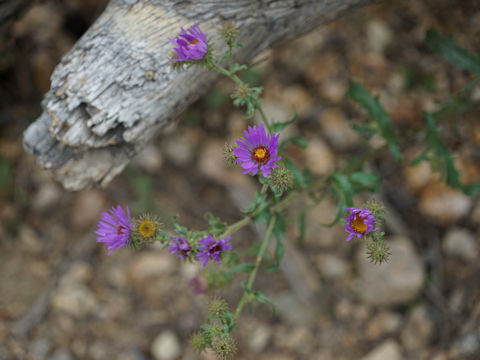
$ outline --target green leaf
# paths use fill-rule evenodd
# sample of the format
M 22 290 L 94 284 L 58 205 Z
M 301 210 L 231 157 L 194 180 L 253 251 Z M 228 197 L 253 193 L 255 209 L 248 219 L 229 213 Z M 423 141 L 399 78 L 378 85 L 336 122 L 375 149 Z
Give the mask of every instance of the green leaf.
M 277 217 L 275 222 L 273 231 L 275 235 L 276 239 L 276 247 L 274 253 L 275 263 L 268 266 L 267 268 L 271 271 L 278 269 L 281 259 L 283 258 L 284 252 L 283 239 L 284 241 L 285 235 L 286 225 L 284 217 L 280 214 L 276 214 Z
M 269 304 L 272 308 L 272 311 L 275 316 L 276 311 L 276 307 L 274 302 L 262 293 L 258 291 L 252 291 L 252 293 L 255 297 L 255 298 L 258 302 L 263 303 Z
M 427 45 L 434 51 L 455 66 L 461 69 L 466 70 L 480 76 L 480 57 L 469 52 L 465 49 L 458 47 L 452 39 L 441 37 L 435 30 L 431 29 L 427 31 L 426 40 Z
M 179 216 L 174 216 L 173 218 L 173 222 L 175 231 L 185 236 L 187 235 L 188 231 L 188 230 L 186 227 L 179 224 L 177 219 L 178 217 Z
M 398 163 L 403 159 L 399 149 L 394 132 L 394 128 L 389 115 L 381 105 L 378 100 L 378 98 L 373 97 L 361 84 L 351 81 L 346 95 L 363 107 L 376 123 L 378 126 L 381 136 L 386 139 L 388 146 Z
M 308 144 L 307 140 L 304 138 L 300 136 L 296 136 L 284 140 L 280 143 L 279 148 L 279 152 L 283 151 L 287 144 L 288 145 L 290 143 L 294 144 L 304 149 L 307 148 Z
M 272 132 L 277 133 L 281 131 L 289 125 L 293 123 L 296 119 L 298 115 L 297 111 L 295 109 L 294 114 L 289 120 L 288 120 L 284 122 L 276 122 L 271 124 L 271 128 Z
M 292 172 L 294 179 L 295 184 L 301 188 L 303 188 L 306 186 L 306 182 L 304 178 L 304 176 L 302 172 L 299 168 L 297 168 L 293 161 L 288 158 L 284 158 L 283 160 L 286 167 Z
M 338 208 L 336 215 L 333 221 L 329 223 L 322 223 L 320 224 L 326 227 L 332 227 L 341 219 L 345 212 L 346 207 L 347 207 L 346 203 L 345 198 L 342 192 L 336 184 L 332 183 L 328 190 L 334 197 L 336 199 Z
M 261 207 L 269 204 L 265 202 L 267 195 L 261 193 L 257 191 L 254 196 L 254 200 L 247 210 L 243 210 L 241 211 L 242 213 L 250 215 L 251 214 Z
M 373 192 L 378 191 L 379 186 L 380 182 L 380 176 L 371 172 L 356 172 L 349 175 L 348 178 L 349 182 L 353 185 L 356 191 L 368 190 Z
M 246 70 L 248 67 L 246 65 L 242 65 L 235 63 L 231 66 L 230 72 L 233 74 L 239 71 Z
M 354 190 L 347 176 L 344 175 L 339 173 L 335 173 L 331 175 L 332 182 L 335 186 L 336 185 L 340 195 L 343 197 L 347 206 L 353 206 L 353 200 Z
M 220 234 L 224 232 L 227 226 L 227 224 L 223 222 L 218 218 L 214 216 L 211 212 L 207 212 L 206 215 L 208 219 L 209 227 L 209 233 L 213 235 L 215 235 Z
M 244 272 L 250 274 L 251 272 L 255 267 L 255 265 L 253 264 L 239 264 L 241 265 L 237 265 L 228 270 L 225 275 L 228 277 L 229 277 L 233 274 L 239 272 Z

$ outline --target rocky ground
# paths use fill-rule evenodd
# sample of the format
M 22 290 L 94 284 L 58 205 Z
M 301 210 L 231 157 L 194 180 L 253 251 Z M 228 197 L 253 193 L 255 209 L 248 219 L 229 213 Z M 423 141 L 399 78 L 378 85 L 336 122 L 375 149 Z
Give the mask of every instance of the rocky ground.
M 55 64 L 101 11 L 105 1 L 48 1 L 39 2 L 8 29 L 8 37 L 1 38 L 0 75 L 0 359 L 65 360 L 83 359 L 156 360 L 214 359 L 213 353 L 195 354 L 188 344 L 189 337 L 206 319 L 206 304 L 213 295 L 222 295 L 235 307 L 241 292 L 237 282 L 219 292 L 194 295 L 187 281 L 200 271 L 197 265 L 180 263 L 177 258 L 156 246 L 137 252 L 119 251 L 107 258 L 105 248 L 95 242 L 94 230 L 100 213 L 118 203 L 131 205 L 135 212 L 150 210 L 167 220 L 178 213 L 182 222 L 193 228 L 206 227 L 205 212 L 209 210 L 229 222 L 239 220 L 238 208 L 245 208 L 257 186 L 238 169 L 227 169 L 222 159 L 224 141 L 238 137 L 247 123 L 240 111 L 229 106 L 230 82 L 222 81 L 186 112 L 180 122 L 157 137 L 109 187 L 68 194 L 22 151 L 21 131 L 40 114 L 40 99 Z M 379 267 L 368 262 L 361 241 L 344 242 L 346 235 L 341 225 L 326 229 L 319 224 L 332 219 L 337 206 L 329 199 L 308 214 L 306 240 L 298 245 L 296 229 L 289 231 L 284 263 L 279 273 L 260 273 L 255 285 L 278 304 L 276 315 L 265 305 L 257 305 L 242 316 L 235 337 L 238 342 L 238 359 L 315 360 L 480 359 L 480 226 L 480 201 L 445 186 L 426 162 L 411 168 L 407 162 L 422 150 L 421 137 L 411 136 L 402 147 L 407 159 L 398 166 L 386 152 L 367 165 L 383 177 L 379 196 L 389 210 L 386 226 L 392 261 Z M 422 123 L 422 112 L 434 110 L 438 103 L 457 93 L 472 78 L 429 51 L 424 41 L 426 29 L 433 27 L 480 55 L 480 4 L 476 1 L 408 1 L 389 1 L 358 10 L 303 37 L 262 53 L 255 61 L 255 70 L 245 75 L 253 82 L 263 82 L 266 113 L 277 120 L 287 119 L 295 106 L 299 113 L 297 124 L 288 131 L 306 136 L 310 147 L 291 153 L 299 164 L 307 165 L 319 178 L 348 161 L 355 153 L 383 145 L 380 138 L 367 142 L 350 127 L 365 120 L 365 113 L 344 96 L 350 78 L 362 83 L 379 96 L 402 136 Z M 445 134 L 465 181 L 480 181 L 480 125 L 477 104 L 461 114 L 453 113 L 446 122 L 459 124 L 457 135 Z M 256 229 L 249 227 L 235 235 L 234 246 L 241 248 L 259 237 Z M 356 199 L 358 205 L 368 198 L 367 194 Z M 472 100 L 480 100 L 478 87 Z

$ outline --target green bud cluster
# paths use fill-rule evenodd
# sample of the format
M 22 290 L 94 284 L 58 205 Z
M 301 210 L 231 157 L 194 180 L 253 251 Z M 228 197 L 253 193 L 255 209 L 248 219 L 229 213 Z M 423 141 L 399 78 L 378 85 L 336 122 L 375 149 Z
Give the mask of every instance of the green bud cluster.
M 222 335 L 222 336 L 215 338 L 212 344 L 212 348 L 215 353 L 217 360 L 228 360 L 233 358 L 237 351 L 237 347 L 236 342 L 233 338 L 228 335 Z
M 366 204 L 366 208 L 370 211 L 375 218 L 377 224 L 378 223 L 383 222 L 383 218 L 384 219 L 387 212 L 384 205 L 379 201 L 375 199 L 369 199 Z
M 381 232 L 376 234 L 373 238 L 371 242 L 366 245 L 366 252 L 369 259 L 374 263 L 379 265 L 388 261 L 391 255 L 389 246 L 386 243 L 383 238 L 385 232 Z

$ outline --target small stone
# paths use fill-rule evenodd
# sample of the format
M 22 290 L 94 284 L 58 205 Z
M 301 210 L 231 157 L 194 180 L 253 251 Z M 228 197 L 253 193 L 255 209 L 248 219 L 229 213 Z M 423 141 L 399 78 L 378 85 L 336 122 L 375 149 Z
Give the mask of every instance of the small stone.
M 79 318 L 85 317 L 85 316 L 94 312 L 97 306 L 96 300 L 90 289 L 84 285 L 76 283 L 78 284 L 74 284 L 64 285 L 56 290 L 52 298 L 52 305 L 55 310 L 60 312 L 64 312 L 72 316 Z
M 53 360 L 73 360 L 73 358 L 69 351 L 65 349 L 61 348 L 59 349 L 58 349 L 52 354 L 50 359 Z
M 175 270 L 176 265 L 175 260 L 177 259 L 166 252 L 149 251 L 151 252 L 138 254 L 133 258 L 128 268 L 128 272 L 129 276 L 133 282 L 140 283 L 147 281 L 152 278 L 163 276 L 170 274 Z
M 167 141 L 165 152 L 169 160 L 179 167 L 185 167 L 193 161 L 193 157 L 196 143 L 194 133 L 186 133 L 170 137 Z
M 35 339 L 30 345 L 29 348 L 29 353 L 32 360 L 42 360 L 46 359 L 46 357 L 51 345 L 49 340 L 45 338 Z
M 303 326 L 307 326 L 312 325 L 315 321 L 315 309 L 310 306 L 306 306 L 298 299 L 294 295 L 290 293 L 285 293 L 277 296 L 273 300 L 276 305 L 278 315 L 288 323 L 292 325 Z M 293 312 L 292 309 L 296 309 Z
M 367 43 L 370 49 L 378 53 L 383 53 L 388 45 L 390 44 L 393 38 L 393 35 L 387 23 L 377 20 L 373 20 L 368 22 L 366 31 L 367 35 Z
M 343 277 L 347 275 L 349 270 L 349 267 L 346 261 L 339 257 L 332 255 L 326 254 L 322 254 L 317 257 L 316 264 L 319 270 L 324 277 L 331 280 L 335 280 Z
M 435 183 L 427 186 L 421 195 L 419 207 L 421 212 L 435 220 L 438 223 L 443 225 L 455 222 L 467 215 L 472 205 L 472 199 L 459 190 L 450 188 L 445 183 Z
M 179 357 L 181 352 L 180 344 L 177 336 L 174 332 L 170 331 L 164 331 L 155 338 L 151 346 L 151 352 L 156 360 L 173 360 Z
M 412 166 L 406 166 L 404 169 L 404 173 L 408 187 L 414 192 L 417 192 L 425 187 L 429 182 L 432 178 L 432 172 L 429 162 L 423 161 L 416 165 Z
M 250 333 L 248 344 L 250 350 L 255 353 L 261 353 L 266 347 L 272 336 L 271 328 L 263 324 L 259 323 Z
M 424 270 L 420 259 L 408 238 L 398 236 L 391 239 L 385 239 L 390 248 L 391 255 L 389 261 L 380 265 L 376 265 L 370 262 L 365 253 L 365 245 L 360 247 L 356 256 L 359 275 L 359 279 L 354 283 L 354 288 L 360 297 L 367 303 L 373 305 L 388 305 L 404 303 L 415 298 L 423 285 L 424 275 Z
M 360 360 L 402 360 L 403 358 L 401 353 L 401 349 L 397 342 L 393 340 L 386 340 L 366 355 Z
M 61 198 L 62 194 L 61 190 L 55 183 L 51 182 L 46 182 L 41 185 L 37 192 L 33 195 L 32 204 L 34 210 L 38 212 L 42 212 L 47 210 L 58 204 Z
M 376 340 L 386 334 L 391 334 L 398 330 L 402 323 L 402 317 L 395 313 L 388 311 L 382 311 L 381 313 L 375 316 L 372 320 L 367 323 L 366 333 L 367 337 L 371 340 Z
M 85 190 L 75 198 L 74 209 L 71 213 L 72 215 L 72 222 L 76 227 L 81 228 L 89 227 L 96 223 L 100 217 L 102 211 L 106 211 L 105 206 L 105 199 L 104 192 L 97 190 Z
M 319 120 L 323 133 L 335 148 L 342 149 L 346 149 L 352 146 L 358 141 L 359 137 L 348 122 L 343 111 L 337 107 L 332 107 L 324 110 L 321 114 Z
M 407 323 L 401 334 L 401 338 L 403 346 L 408 350 L 419 350 L 425 347 L 428 343 L 433 332 L 433 323 L 428 315 L 426 307 L 422 305 L 415 308 L 410 314 L 408 318 Z
M 478 331 L 470 331 L 462 334 L 455 340 L 454 345 L 452 350 L 453 354 L 452 353 L 452 358 L 461 358 L 478 355 L 480 351 L 480 336 Z
M 335 157 L 333 153 L 330 149 L 325 143 L 318 139 L 311 139 L 306 150 L 305 149 L 306 161 L 307 167 L 311 170 L 313 174 L 318 175 L 324 175 L 328 173 L 333 170 L 335 163 Z
M 478 247 L 474 236 L 471 232 L 466 229 L 460 228 L 453 228 L 448 231 L 444 238 L 442 243 L 445 253 L 452 256 L 458 256 L 466 260 L 475 260 L 478 256 Z
M 160 170 L 163 163 L 163 159 L 162 155 L 160 151 L 156 146 L 152 145 L 148 145 L 137 154 L 133 161 L 136 164 L 150 173 L 155 173 Z

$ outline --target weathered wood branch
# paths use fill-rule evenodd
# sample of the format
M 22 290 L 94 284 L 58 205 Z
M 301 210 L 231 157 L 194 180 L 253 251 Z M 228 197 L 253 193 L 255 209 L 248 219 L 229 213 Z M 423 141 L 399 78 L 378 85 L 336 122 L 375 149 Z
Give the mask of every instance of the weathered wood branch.
M 232 21 L 239 29 L 239 41 L 245 45 L 236 54 L 237 59 L 244 62 L 254 57 L 258 52 L 276 42 L 298 36 L 354 7 L 369 3 L 375 0 L 200 0 L 196 1 L 176 0 L 112 0 L 104 12 L 57 66 L 51 78 L 51 88 L 43 100 L 43 114 L 24 132 L 24 145 L 27 151 L 37 156 L 38 163 L 43 167 L 51 170 L 67 189 L 78 190 L 97 185 L 106 185 L 124 168 L 129 161 L 156 132 L 202 94 L 215 79 L 215 75 L 197 67 L 179 74 L 170 68 L 169 59 L 172 49 L 168 39 L 176 36 L 180 26 L 188 27 L 196 22 L 214 43 L 217 54 L 221 54 L 227 49 L 217 32 L 225 21 Z

